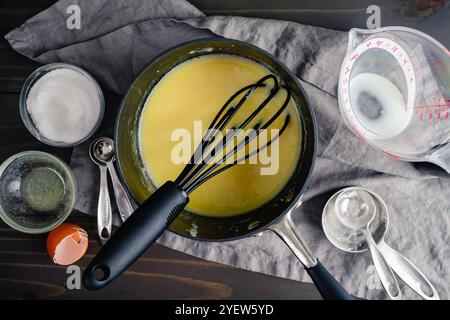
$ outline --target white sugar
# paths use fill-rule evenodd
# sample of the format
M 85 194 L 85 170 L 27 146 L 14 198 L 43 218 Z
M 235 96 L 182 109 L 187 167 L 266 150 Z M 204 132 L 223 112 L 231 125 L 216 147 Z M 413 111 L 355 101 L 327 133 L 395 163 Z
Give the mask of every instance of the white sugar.
M 74 70 L 66 68 L 61 68 L 49 72 L 38 79 L 29 92 L 26 103 L 28 112 L 37 130 L 46 138 L 51 141 L 69 144 L 75 143 L 87 137 L 93 130 L 98 120 L 101 110 L 100 99 L 94 83 L 89 79 L 80 73 Z

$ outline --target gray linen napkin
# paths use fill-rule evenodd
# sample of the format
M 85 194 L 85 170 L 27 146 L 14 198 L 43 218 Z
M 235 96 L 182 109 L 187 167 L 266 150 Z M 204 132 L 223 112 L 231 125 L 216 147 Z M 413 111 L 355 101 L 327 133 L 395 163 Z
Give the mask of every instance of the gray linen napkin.
M 79 65 L 94 75 L 104 87 L 123 94 L 134 77 L 143 66 L 156 55 L 171 46 L 188 40 L 218 35 L 250 42 L 266 50 L 280 59 L 299 77 L 316 111 L 319 131 L 319 143 L 318 158 L 310 185 L 306 193 L 304 205 L 296 212 L 294 220 L 305 239 L 331 273 L 354 295 L 371 299 L 385 298 L 368 252 L 360 254 L 344 253 L 335 248 L 327 241 L 321 227 L 321 213 L 325 202 L 336 189 L 351 185 L 363 186 L 376 192 L 384 198 L 390 210 L 390 227 L 385 240 L 413 261 L 435 285 L 442 298 L 450 298 L 450 221 L 449 217 L 450 199 L 448 195 L 450 180 L 444 172 L 431 166 L 396 161 L 372 149 L 350 132 L 341 121 L 336 95 L 339 70 L 346 48 L 347 33 L 302 25 L 291 22 L 252 18 L 213 16 L 208 18 L 184 0 L 95 0 L 89 1 L 61 0 L 8 34 L 6 38 L 16 51 L 41 63 L 62 61 Z M 279 239 L 270 232 L 265 232 L 261 237 L 223 243 L 207 243 L 191 240 L 166 232 L 159 240 L 160 244 L 206 259 L 272 275 L 306 281 L 310 281 L 302 266 Z M 72 164 L 80 187 L 79 210 L 94 213 L 96 204 L 95 191 L 97 182 L 96 169 L 88 159 L 85 146 L 75 148 Z M 66 27 L 67 7 L 75 4 L 81 8 L 81 30 L 70 30 Z M 404 289 L 405 298 L 418 298 L 410 289 Z

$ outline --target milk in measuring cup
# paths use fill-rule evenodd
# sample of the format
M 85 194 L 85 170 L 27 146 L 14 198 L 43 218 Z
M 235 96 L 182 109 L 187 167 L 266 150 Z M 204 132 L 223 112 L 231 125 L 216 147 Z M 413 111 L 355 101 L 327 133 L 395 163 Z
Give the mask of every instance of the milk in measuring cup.
M 379 140 L 392 137 L 401 132 L 407 127 L 412 115 L 412 110 L 408 110 L 404 99 L 400 91 L 393 82 L 386 78 L 374 73 L 361 73 L 352 78 L 350 82 L 350 94 L 351 102 L 354 107 L 354 111 L 362 126 L 377 135 Z

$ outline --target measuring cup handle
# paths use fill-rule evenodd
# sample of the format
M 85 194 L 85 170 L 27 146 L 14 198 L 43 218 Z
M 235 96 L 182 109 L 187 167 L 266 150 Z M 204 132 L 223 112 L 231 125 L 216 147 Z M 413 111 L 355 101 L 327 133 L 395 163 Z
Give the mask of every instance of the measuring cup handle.
M 370 231 L 364 231 L 366 238 L 368 247 L 378 275 L 386 292 L 391 300 L 401 300 L 402 296 L 400 288 L 397 280 L 391 268 L 369 232 Z
M 389 246 L 382 240 L 379 244 L 380 249 L 390 266 L 399 277 L 411 288 L 416 292 L 423 298 L 427 300 L 439 300 L 440 298 L 438 293 L 431 283 L 419 269 L 410 261 L 400 253 Z
M 442 149 L 444 150 L 439 150 L 428 159 L 430 162 L 435 164 L 439 166 L 443 169 L 448 173 L 450 173 L 450 147 L 446 147 Z

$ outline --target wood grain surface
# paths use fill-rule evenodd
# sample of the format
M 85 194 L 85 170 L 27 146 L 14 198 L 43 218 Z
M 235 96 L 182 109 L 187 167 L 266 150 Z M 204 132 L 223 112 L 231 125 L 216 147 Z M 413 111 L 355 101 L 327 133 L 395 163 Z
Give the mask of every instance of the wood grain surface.
M 236 269 L 231 267 L 198 259 L 158 245 L 153 246 L 145 255 L 118 279 L 105 289 L 95 292 L 84 290 L 67 290 L 63 284 L 69 275 L 66 267 L 53 264 L 46 252 L 46 235 L 30 235 L 17 232 L 0 222 L 0 299 L 319 299 L 318 293 L 312 285 Z M 89 234 L 89 245 L 87 254 L 76 264 L 84 268 L 100 247 L 96 237 L 96 219 L 75 211 L 67 221 L 82 226 Z
M 19 233 L 0 223 L 0 299 L 49 299 L 53 298 L 70 299 L 78 298 L 85 299 L 319 299 L 319 294 L 312 285 L 241 270 L 218 264 L 201 260 L 157 245 L 153 247 L 119 279 L 107 288 L 99 292 L 90 292 L 86 290 L 67 290 L 63 285 L 68 275 L 65 267 L 54 265 L 46 254 L 45 243 L 45 235 L 38 236 Z M 307 0 L 303 1 L 295 0 L 189 0 L 196 6 L 207 14 L 251 16 L 289 20 L 307 24 L 344 30 L 354 27 L 365 27 L 367 18 L 366 8 L 372 4 L 378 4 L 382 10 L 383 25 L 395 24 L 412 26 L 430 33 L 449 46 L 448 25 L 442 25 L 443 20 L 439 13 L 423 21 L 413 21 L 403 18 L 400 13 L 403 0 L 365 0 L 357 1 Z M 28 134 L 21 123 L 18 109 L 19 93 L 25 78 L 39 65 L 14 52 L 3 38 L 3 35 L 55 2 L 47 0 L 2 0 L 0 4 L 0 104 L 0 158 L 4 158 L 17 151 L 39 147 L 46 151 L 45 146 L 37 145 L 35 140 Z M 78 212 L 74 212 L 68 222 L 79 224 L 89 232 L 90 240 L 87 255 L 79 262 L 83 268 L 99 249 L 99 245 L 96 239 L 95 219 Z

